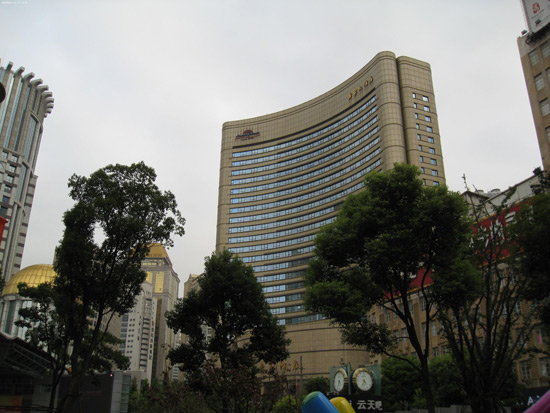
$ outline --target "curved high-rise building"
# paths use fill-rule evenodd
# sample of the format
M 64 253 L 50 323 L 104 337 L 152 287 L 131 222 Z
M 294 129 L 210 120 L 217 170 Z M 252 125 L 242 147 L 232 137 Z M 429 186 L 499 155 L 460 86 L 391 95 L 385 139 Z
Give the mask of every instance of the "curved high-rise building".
M 0 219 L 5 225 L 0 244 L 0 267 L 3 275 L 7 280 L 20 269 L 23 251 L 37 178 L 34 173 L 43 130 L 43 121 L 53 108 L 53 96 L 41 79 L 35 79 L 33 73 L 24 74 L 24 68 L 13 69 L 11 61 L 6 67 L 0 67 L 0 81 L 5 89 L 5 100 L 0 103 Z
M 381 52 L 356 74 L 328 92 L 303 104 L 269 115 L 229 122 L 223 124 L 216 249 L 228 248 L 253 267 L 274 313 L 285 327 L 291 342 L 291 370 L 303 378 L 329 373 L 329 367 L 349 362 L 354 366 L 369 363 L 368 354 L 361 348 L 342 345 L 338 330 L 320 316 L 305 313 L 303 304 L 304 275 L 313 252 L 313 241 L 320 227 L 333 221 L 341 205 L 348 195 L 362 190 L 365 175 L 372 171 L 382 171 L 392 168 L 395 163 L 405 163 L 419 166 L 425 185 L 445 184 L 442 154 L 430 65 L 408 57 L 396 57 L 392 52 Z

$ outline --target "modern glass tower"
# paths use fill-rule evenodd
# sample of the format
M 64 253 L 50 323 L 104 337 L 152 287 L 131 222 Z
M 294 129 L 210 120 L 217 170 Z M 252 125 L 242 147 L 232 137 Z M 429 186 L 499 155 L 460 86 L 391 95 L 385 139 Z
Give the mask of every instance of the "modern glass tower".
M 54 100 L 51 93 L 41 79 L 34 79 L 34 73 L 24 74 L 24 67 L 14 70 L 11 62 L 5 67 L 0 67 L 0 80 L 6 91 L 5 99 L 0 105 L 0 217 L 7 221 L 1 238 L 0 249 L 0 267 L 3 275 L 7 281 L 20 269 L 25 241 L 37 179 L 34 173 L 43 130 L 43 121 L 53 108 Z
M 313 251 L 313 241 L 320 228 L 334 220 L 341 205 L 348 195 L 362 190 L 365 176 L 368 172 L 390 170 L 396 162 L 419 166 L 425 185 L 445 184 L 442 154 L 430 65 L 408 57 L 397 57 L 391 52 L 381 52 L 352 77 L 320 96 L 297 106 L 269 115 L 228 122 L 223 124 L 216 247 L 218 251 L 227 248 L 253 267 L 274 313 L 285 327 L 292 342 L 290 349 L 293 374 L 305 378 L 328 373 L 331 366 L 349 362 L 356 366 L 369 363 L 367 353 L 362 349 L 341 344 L 340 334 L 324 317 L 305 313 L 303 304 L 304 276 Z

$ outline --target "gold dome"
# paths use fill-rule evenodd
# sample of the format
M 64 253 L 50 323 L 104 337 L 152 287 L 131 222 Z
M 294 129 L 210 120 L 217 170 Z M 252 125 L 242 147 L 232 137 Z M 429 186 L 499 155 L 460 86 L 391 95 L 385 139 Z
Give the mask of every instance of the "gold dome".
M 166 249 L 164 247 L 161 243 L 154 243 L 149 245 L 150 250 L 146 257 L 149 258 L 166 258 L 168 254 L 167 253 Z
M 37 265 L 32 265 L 25 268 L 16 273 L 6 284 L 3 290 L 3 295 L 14 294 L 18 294 L 18 284 L 24 282 L 30 287 L 34 287 L 42 283 L 53 282 L 56 275 L 53 269 L 53 266 L 48 264 L 39 264 Z

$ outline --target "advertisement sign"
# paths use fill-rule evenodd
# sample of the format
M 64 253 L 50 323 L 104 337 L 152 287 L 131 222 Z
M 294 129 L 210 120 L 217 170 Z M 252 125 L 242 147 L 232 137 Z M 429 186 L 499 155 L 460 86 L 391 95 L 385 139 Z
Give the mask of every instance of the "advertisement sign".
M 528 28 L 530 32 L 535 33 L 537 32 L 550 23 L 550 0 L 522 0 L 522 3 L 527 20 Z

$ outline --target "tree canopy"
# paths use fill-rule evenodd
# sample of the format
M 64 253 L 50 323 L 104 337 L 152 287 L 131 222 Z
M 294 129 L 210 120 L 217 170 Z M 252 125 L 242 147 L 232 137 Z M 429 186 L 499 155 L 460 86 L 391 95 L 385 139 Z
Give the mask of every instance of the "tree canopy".
M 57 388 L 62 377 L 68 370 L 71 341 L 65 325 L 56 312 L 54 303 L 61 298 L 55 291 L 51 283 L 44 283 L 34 287 L 30 287 L 25 283 L 20 283 L 18 287 L 19 295 L 32 300 L 33 306 L 19 309 L 20 319 L 15 324 L 26 329 L 26 340 L 34 346 L 41 349 L 50 355 L 49 362 L 49 368 L 51 379 L 51 390 L 48 411 L 53 412 L 55 407 Z
M 403 410 L 409 410 L 412 408 L 416 393 L 420 390 L 420 384 L 421 379 L 419 362 L 417 358 L 410 358 L 406 360 L 394 358 L 388 358 L 383 360 L 381 365 L 382 381 L 382 393 L 386 411 Z
M 409 341 L 419 358 L 423 387 L 430 411 L 434 411 L 428 369 L 430 325 L 435 316 L 434 306 L 428 287 L 431 283 L 431 273 L 445 271 L 460 264 L 470 236 L 470 224 L 465 203 L 459 195 L 448 191 L 445 186 L 427 187 L 419 178 L 420 171 L 414 166 L 396 164 L 393 169 L 384 173 L 372 172 L 365 177 L 365 190 L 347 198 L 335 222 L 321 229 L 315 241 L 315 258 L 311 261 L 306 279 L 307 285 L 305 300 L 308 309 L 328 316 L 342 329 L 344 342 L 364 346 L 371 352 L 391 354 L 399 339 L 391 335 L 386 326 L 373 322 L 368 316 L 370 310 L 375 304 L 393 313 L 404 323 Z M 409 307 L 409 295 L 414 283 L 427 308 L 424 318 L 424 333 L 417 324 Z
M 395 358 L 387 358 L 381 363 L 382 373 L 382 389 L 386 411 L 398 410 L 409 410 L 413 408 L 425 408 L 426 400 L 422 397 L 420 384 L 419 361 L 415 358 L 409 358 L 407 361 Z M 467 397 L 462 387 L 461 376 L 450 354 L 446 354 L 429 360 L 429 369 L 432 380 L 434 399 L 437 406 L 444 407 L 467 404 Z
M 140 265 L 154 242 L 169 246 L 173 245 L 172 235 L 184 235 L 184 221 L 178 209 L 174 195 L 168 191 L 161 191 L 155 183 L 157 173 L 142 162 L 128 166 L 118 164 L 105 166 L 87 177 L 74 175 L 69 179 L 70 196 L 75 202 L 74 206 L 64 214 L 65 231 L 55 253 L 54 268 L 57 274 L 53 287 L 62 299 L 55 303 L 56 310 L 70 337 L 72 346 L 71 359 L 72 379 L 65 410 L 77 411 L 80 380 L 93 365 L 94 356 L 103 340 L 107 337 L 106 332 L 113 316 L 127 313 L 133 306 L 146 275 Z
M 277 325 L 276 319 L 271 313 L 261 288 L 251 267 L 244 264 L 239 258 L 225 250 L 206 258 L 204 272 L 198 279 L 198 287 L 176 303 L 175 309 L 167 314 L 168 325 L 173 329 L 186 335 L 188 342 L 171 351 L 169 356 L 172 361 L 181 363 L 184 371 L 197 370 L 206 360 L 208 355 L 218 358 L 222 366 L 243 364 L 247 365 L 261 361 L 268 363 L 274 363 L 286 359 L 288 355 L 287 349 L 288 341 L 285 337 L 284 327 Z M 205 332 L 209 327 L 213 333 L 211 339 L 207 339 Z M 248 340 L 243 340 L 244 335 L 248 335 Z
M 433 294 L 439 310 L 438 316 L 446 339 L 458 370 L 469 402 L 474 412 L 499 412 L 505 399 L 509 398 L 514 389 L 511 377 L 516 361 L 528 351 L 527 345 L 535 323 L 535 307 L 523 304 L 527 280 L 520 268 L 518 258 L 515 254 L 518 238 L 511 235 L 509 217 L 513 216 L 519 205 L 511 205 L 509 200 L 515 191 L 509 190 L 505 196 L 479 203 L 471 201 L 471 212 L 475 221 L 467 260 L 446 272 L 440 272 L 434 275 Z
M 198 279 L 198 287 L 176 303 L 174 310 L 167 313 L 167 323 L 171 328 L 184 334 L 184 342 L 178 347 L 170 351 L 169 357 L 173 363 L 181 363 L 180 368 L 187 374 L 187 379 L 198 387 L 208 387 L 214 394 L 211 400 L 220 400 L 220 411 L 230 411 L 231 406 L 240 411 L 249 411 L 251 401 L 260 395 L 261 381 L 256 375 L 259 371 L 254 365 L 259 362 L 276 363 L 285 360 L 288 356 L 287 348 L 289 340 L 285 338 L 284 327 L 278 325 L 276 319 L 271 313 L 261 288 L 251 267 L 246 265 L 240 259 L 225 249 L 206 258 L 204 272 Z M 210 383 L 201 386 L 201 381 L 210 376 Z M 212 332 L 211 336 L 206 335 L 208 331 Z

